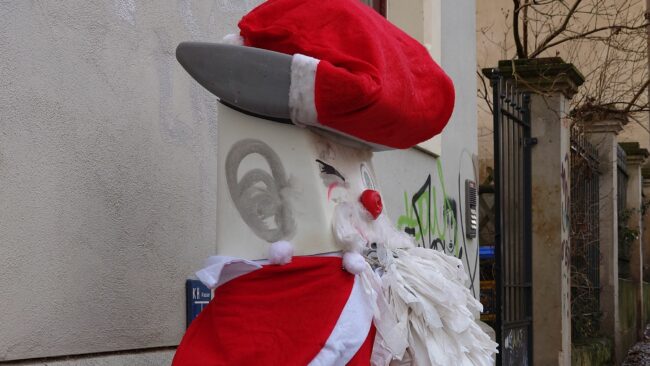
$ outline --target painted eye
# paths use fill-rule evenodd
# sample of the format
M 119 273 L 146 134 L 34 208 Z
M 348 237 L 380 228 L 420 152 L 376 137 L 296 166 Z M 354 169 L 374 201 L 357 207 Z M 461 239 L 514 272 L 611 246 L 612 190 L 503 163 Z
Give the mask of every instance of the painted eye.
M 368 166 L 364 163 L 363 162 L 360 166 L 360 170 L 361 178 L 365 188 L 375 190 L 377 189 L 373 179 L 373 176 Z
M 325 174 L 335 176 L 339 178 L 344 182 L 345 182 L 345 177 L 336 169 L 332 166 L 316 158 L 316 162 L 318 162 L 320 166 L 320 170 L 321 174 Z

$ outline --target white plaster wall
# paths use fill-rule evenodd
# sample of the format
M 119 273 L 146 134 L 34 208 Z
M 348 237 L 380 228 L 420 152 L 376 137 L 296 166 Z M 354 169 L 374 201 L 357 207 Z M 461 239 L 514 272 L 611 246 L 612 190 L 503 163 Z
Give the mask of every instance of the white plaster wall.
M 473 281 L 472 288 L 475 296 L 479 297 L 478 244 L 476 239 L 466 239 L 463 234 L 467 224 L 465 217 L 465 192 L 464 183 L 466 179 L 477 181 L 475 166 L 477 150 L 476 73 L 475 1 L 466 0 L 436 0 L 434 6 L 418 7 L 431 11 L 438 11 L 442 14 L 430 14 L 426 19 L 440 19 L 441 31 L 433 33 L 431 49 L 441 51 L 440 64 L 453 80 L 456 92 L 456 104 L 451 120 L 441 135 L 442 147 L 441 156 L 437 158 L 416 149 L 400 151 L 383 152 L 375 154 L 374 164 L 388 213 L 400 227 L 400 219 L 404 222 L 417 220 L 413 212 L 412 197 L 431 177 L 431 220 L 424 213 L 427 205 L 423 203 L 420 212 L 423 230 L 432 232 L 431 238 L 444 238 L 445 249 L 448 253 L 459 255 L 461 247 L 463 251 L 462 260 L 468 273 Z M 443 202 L 446 197 L 456 202 L 456 226 L 445 221 L 452 216 L 443 216 Z
M 173 58 L 176 43 L 186 40 L 217 40 L 235 28 L 238 19 L 260 1 L 245 0 L 111 1 L 0 1 L 0 319 L 0 361 L 16 359 L 176 345 L 184 331 L 184 279 L 201 264 L 202 259 L 214 251 L 216 199 L 216 99 L 190 79 Z
M 441 11 L 442 15 L 441 20 L 441 65 L 454 81 L 456 93 L 456 102 L 452 118 L 449 124 L 442 134 L 442 162 L 447 190 L 455 193 L 459 205 L 465 206 L 465 179 L 474 180 L 478 185 L 477 156 L 478 152 L 477 129 L 477 105 L 471 101 L 476 97 L 476 84 L 475 71 L 476 63 L 475 0 L 442 0 Z M 478 297 L 479 282 L 478 269 L 478 239 L 464 239 L 468 254 L 464 263 L 468 270 L 473 269 L 472 278 L 474 282 L 474 295 Z M 463 224 L 468 225 L 463 216 Z

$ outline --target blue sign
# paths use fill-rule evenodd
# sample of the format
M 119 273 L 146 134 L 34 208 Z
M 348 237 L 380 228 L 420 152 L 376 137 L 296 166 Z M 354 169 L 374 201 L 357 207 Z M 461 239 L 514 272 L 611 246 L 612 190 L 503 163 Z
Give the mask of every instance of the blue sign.
M 495 250 L 494 246 L 483 246 L 479 247 L 479 255 L 481 259 L 493 259 L 495 256 Z
M 211 290 L 198 280 L 188 279 L 186 282 L 186 325 L 188 328 L 190 324 L 208 304 L 212 297 Z

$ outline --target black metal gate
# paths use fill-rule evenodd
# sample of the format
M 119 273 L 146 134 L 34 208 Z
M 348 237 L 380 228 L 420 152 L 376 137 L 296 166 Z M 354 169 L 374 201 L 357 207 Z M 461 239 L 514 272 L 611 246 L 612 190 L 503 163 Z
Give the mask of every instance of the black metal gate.
M 598 336 L 600 328 L 600 283 L 599 216 L 599 202 L 600 198 L 599 189 L 599 162 L 597 150 L 586 138 L 581 125 L 575 123 L 571 129 L 570 153 L 571 175 L 570 231 L 571 277 L 572 340 L 580 340 Z
M 532 235 L 531 226 L 531 147 L 535 142 L 530 135 L 530 95 L 517 90 L 515 80 L 502 77 L 498 70 L 485 71 L 486 75 L 491 79 L 493 91 L 495 207 L 495 248 L 497 280 L 497 341 L 500 346 L 496 364 L 503 365 L 532 365 L 532 298 L 531 247 Z
M 627 185 L 628 181 L 627 160 L 627 156 L 622 147 L 618 144 L 617 149 L 617 195 L 618 235 L 618 256 L 619 278 L 627 279 L 631 279 L 630 264 L 630 244 L 634 239 L 634 234 L 627 226 L 630 214 L 627 208 Z

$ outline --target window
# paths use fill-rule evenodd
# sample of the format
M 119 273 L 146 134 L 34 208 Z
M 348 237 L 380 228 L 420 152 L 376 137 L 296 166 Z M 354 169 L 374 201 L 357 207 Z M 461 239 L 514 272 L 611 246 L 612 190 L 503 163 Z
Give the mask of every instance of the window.
M 386 0 L 360 0 L 364 3 L 371 7 L 383 16 L 386 17 Z

